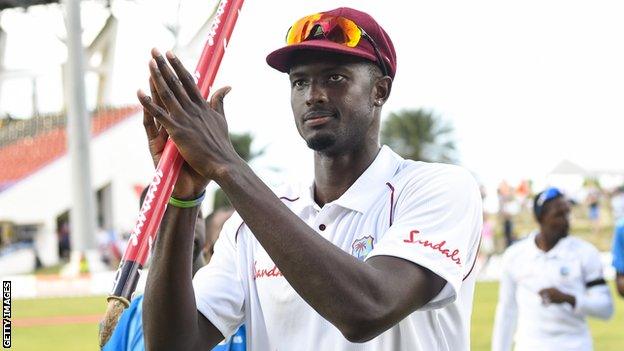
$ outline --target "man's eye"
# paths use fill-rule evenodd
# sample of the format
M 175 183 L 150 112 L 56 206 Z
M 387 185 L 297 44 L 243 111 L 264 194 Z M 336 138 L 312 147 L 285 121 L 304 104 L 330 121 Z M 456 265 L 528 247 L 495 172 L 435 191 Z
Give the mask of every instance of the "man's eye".
M 329 77 L 329 80 L 333 82 L 338 82 L 343 80 L 344 78 L 343 76 L 338 74 L 334 74 Z
M 296 80 L 291 83 L 292 85 L 292 87 L 303 87 L 305 83 L 305 81 L 303 80 Z

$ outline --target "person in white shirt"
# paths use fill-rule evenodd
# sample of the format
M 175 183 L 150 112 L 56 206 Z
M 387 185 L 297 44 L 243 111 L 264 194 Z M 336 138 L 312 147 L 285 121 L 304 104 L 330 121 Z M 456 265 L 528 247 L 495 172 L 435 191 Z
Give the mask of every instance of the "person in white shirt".
M 603 277 L 602 267 L 598 251 L 589 243 L 569 235 L 570 203 L 559 189 L 552 187 L 540 193 L 535 197 L 533 210 L 540 229 L 508 248 L 504 254 L 498 304 L 496 312 L 492 344 L 492 351 L 505 351 L 510 350 L 515 339 L 515 351 L 546 351 L 555 350 L 560 351 L 573 350 L 577 351 L 592 350 L 592 340 L 586 320 L 586 316 L 608 319 L 613 315 L 613 304 L 610 291 Z
M 172 195 L 184 201 L 182 207 L 169 204 L 157 243 L 145 294 L 143 315 L 146 345 L 149 350 L 205 350 L 232 334 L 241 324 L 245 324 L 248 350 L 350 350 L 401 351 L 470 350 L 470 321 L 475 280 L 473 269 L 477 256 L 482 220 L 481 198 L 477 183 L 469 172 L 457 166 L 405 160 L 379 142 L 381 109 L 389 97 L 396 68 L 396 57 L 390 37 L 371 16 L 353 9 L 341 8 L 301 18 L 290 28 L 286 46 L 267 56 L 268 65 L 290 76 L 291 102 L 296 129 L 314 153 L 314 183 L 289 185 L 272 192 L 236 154 L 229 140 L 222 99 L 229 89 L 217 90 L 209 104 L 203 101 L 191 76 L 172 53 L 167 53 L 168 62 L 155 50 L 150 64 L 152 98 L 138 92 L 145 112 L 145 125 L 153 158 L 157 162 L 167 135 L 171 136 L 186 161 Z M 225 225 L 209 265 L 200 270 L 191 283 L 189 258 L 196 207 L 209 180 L 217 181 L 237 211 Z M 253 107 L 253 118 L 264 118 L 271 113 L 270 93 L 260 90 L 259 94 L 267 94 L 267 105 Z

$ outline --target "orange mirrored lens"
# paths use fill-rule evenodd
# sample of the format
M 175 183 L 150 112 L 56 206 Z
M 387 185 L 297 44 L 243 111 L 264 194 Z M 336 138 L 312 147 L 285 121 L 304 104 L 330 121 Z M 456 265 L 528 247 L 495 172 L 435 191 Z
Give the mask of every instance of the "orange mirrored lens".
M 288 45 L 296 44 L 301 42 L 305 40 L 309 35 L 311 30 L 316 22 L 321 18 L 322 14 L 314 14 L 302 18 L 295 22 L 291 27 L 288 32 L 286 41 Z
M 361 31 L 359 27 L 352 21 L 348 19 L 341 17 L 337 17 L 335 20 L 337 25 L 342 31 L 345 38 L 343 44 L 349 47 L 354 47 L 358 44 L 361 37 Z
M 311 31 L 316 25 L 320 25 L 323 31 L 325 38 L 336 43 L 350 47 L 356 47 L 361 38 L 362 33 L 359 27 L 351 20 L 341 17 L 326 16 L 321 14 L 314 14 L 303 18 L 294 23 L 288 31 L 286 45 L 298 44 L 306 40 L 309 36 Z

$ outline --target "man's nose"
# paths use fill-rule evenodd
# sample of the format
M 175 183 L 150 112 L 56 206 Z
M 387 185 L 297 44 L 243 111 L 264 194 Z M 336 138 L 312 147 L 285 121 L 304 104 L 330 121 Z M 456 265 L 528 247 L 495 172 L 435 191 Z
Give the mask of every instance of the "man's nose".
M 327 96 L 326 89 L 319 84 L 315 83 L 312 83 L 309 88 L 306 95 L 306 105 L 311 106 L 319 104 L 323 104 L 328 101 Z

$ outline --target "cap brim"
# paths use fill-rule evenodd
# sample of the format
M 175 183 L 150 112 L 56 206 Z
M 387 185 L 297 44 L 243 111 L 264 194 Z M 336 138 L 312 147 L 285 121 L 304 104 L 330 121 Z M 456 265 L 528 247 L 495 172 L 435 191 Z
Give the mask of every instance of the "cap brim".
M 363 50 L 356 47 L 352 48 L 326 40 L 308 40 L 298 44 L 289 45 L 276 50 L 270 53 L 266 58 L 268 65 L 281 72 L 288 73 L 292 65 L 291 61 L 295 53 L 303 50 L 322 51 L 348 55 L 359 57 L 375 62 L 376 60 L 375 56 Z

